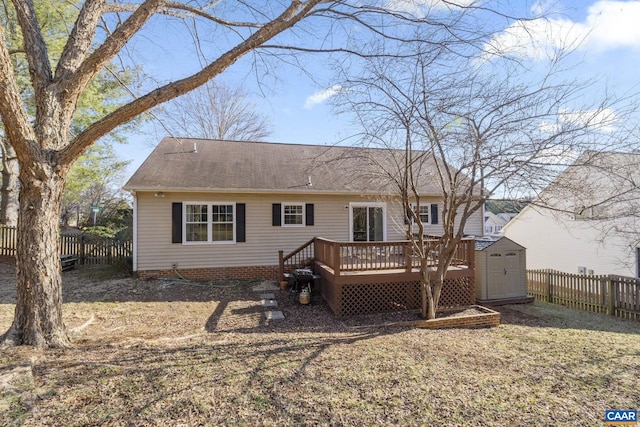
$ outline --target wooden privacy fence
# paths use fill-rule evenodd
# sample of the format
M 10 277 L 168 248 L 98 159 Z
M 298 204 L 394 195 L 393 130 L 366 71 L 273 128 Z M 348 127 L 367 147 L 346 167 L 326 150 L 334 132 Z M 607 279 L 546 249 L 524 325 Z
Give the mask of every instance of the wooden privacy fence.
M 578 309 L 599 313 L 603 313 L 631 320 L 640 320 L 640 279 L 613 275 L 584 275 L 570 274 L 552 270 L 527 270 L 527 294 L 534 296 L 536 300 L 555 303 Z
M 71 255 L 75 256 L 80 264 L 117 264 L 126 262 L 128 258 L 132 256 L 132 250 L 133 246 L 131 240 L 123 240 L 96 236 L 79 234 L 62 234 L 60 238 L 60 255 Z M 16 228 L 0 225 L 0 255 L 5 256 L 15 256 L 17 239 L 16 234 Z
M 15 256 L 16 240 L 16 228 L 0 225 L 0 256 Z

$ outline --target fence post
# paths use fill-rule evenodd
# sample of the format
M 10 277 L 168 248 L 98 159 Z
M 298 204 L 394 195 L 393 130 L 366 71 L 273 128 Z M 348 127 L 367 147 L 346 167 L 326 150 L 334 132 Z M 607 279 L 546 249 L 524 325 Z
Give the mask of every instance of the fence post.
M 553 275 L 551 270 L 547 270 L 546 280 L 547 288 L 547 302 L 553 302 L 553 285 L 552 281 Z
M 606 279 L 606 287 L 608 292 L 607 299 L 607 314 L 615 316 L 616 302 L 615 287 L 615 283 L 612 276 L 608 275 Z
M 85 263 L 85 251 L 84 236 L 85 235 L 81 234 L 78 240 L 79 240 L 79 257 L 80 265 L 84 265 Z

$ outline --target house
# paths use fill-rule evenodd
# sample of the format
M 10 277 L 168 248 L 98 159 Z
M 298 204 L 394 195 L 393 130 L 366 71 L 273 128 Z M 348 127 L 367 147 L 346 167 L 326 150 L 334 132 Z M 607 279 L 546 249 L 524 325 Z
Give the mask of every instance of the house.
M 124 186 L 134 196 L 134 244 L 133 267 L 140 277 L 170 276 L 176 268 L 182 276 L 192 279 L 232 278 L 276 278 L 279 266 L 278 252 L 291 253 L 316 237 L 335 242 L 384 242 L 403 241 L 407 234 L 406 215 L 398 197 L 398 189 L 393 184 L 397 174 L 392 167 L 404 152 L 385 149 L 173 138 L 163 139 Z M 442 196 L 427 164 L 420 181 L 420 213 L 428 235 L 443 234 L 441 222 Z M 466 234 L 481 235 L 483 230 L 481 210 L 469 220 L 465 229 Z
M 517 213 L 511 212 L 500 212 L 502 213 L 498 213 L 497 216 L 506 222 L 508 222 L 512 219 L 517 215 Z
M 587 152 L 561 173 L 559 177 L 541 193 L 537 200 L 526 207 L 501 230 L 505 236 L 518 242 L 527 248 L 527 269 L 552 269 L 575 274 L 617 275 L 638 277 L 640 261 L 638 243 L 640 235 L 637 220 L 640 209 L 640 192 L 636 183 L 640 182 L 640 154 Z
M 496 234 L 506 225 L 508 221 L 502 217 L 493 213 L 493 212 L 487 210 L 484 214 L 484 233 L 488 235 Z

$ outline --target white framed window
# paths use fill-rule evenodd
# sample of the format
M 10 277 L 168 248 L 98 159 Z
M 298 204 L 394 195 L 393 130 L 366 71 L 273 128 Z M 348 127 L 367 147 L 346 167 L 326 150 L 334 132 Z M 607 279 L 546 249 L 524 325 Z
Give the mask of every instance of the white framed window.
M 204 242 L 208 241 L 208 217 L 209 207 L 205 204 L 185 204 L 185 224 L 184 229 L 185 231 L 184 242 Z
M 183 202 L 184 213 L 183 242 L 188 243 L 235 243 L 235 203 L 221 202 Z
M 305 205 L 302 203 L 282 203 L 282 226 L 305 226 Z
M 420 221 L 424 224 L 429 224 L 430 212 L 430 205 L 420 205 L 418 215 L 419 213 Z

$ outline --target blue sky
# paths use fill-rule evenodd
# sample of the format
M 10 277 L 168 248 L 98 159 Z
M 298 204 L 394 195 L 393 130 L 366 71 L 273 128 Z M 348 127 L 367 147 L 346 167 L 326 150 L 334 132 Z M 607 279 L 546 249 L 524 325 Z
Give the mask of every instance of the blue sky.
M 520 10 L 513 10 L 513 4 L 497 2 L 498 7 L 509 6 L 508 12 L 534 16 L 544 13 L 547 19 L 501 21 L 498 25 L 504 26 L 490 44 L 535 66 L 549 51 L 563 44 L 575 44 L 573 75 L 581 78 L 600 77 L 607 86 L 619 94 L 640 90 L 640 1 L 542 1 L 534 2 L 516 2 Z M 322 144 L 336 144 L 353 134 L 355 130 L 349 123 L 349 116 L 333 114 L 330 102 L 337 89 L 325 61 L 319 56 L 307 56 L 300 59 L 304 72 L 299 68 L 282 64 L 276 64 L 256 72 L 251 66 L 251 57 L 240 60 L 219 77 L 230 85 L 242 85 L 250 95 L 250 101 L 256 104 L 272 121 L 273 132 L 269 140 L 276 142 Z M 184 49 L 180 41 L 165 37 L 160 42 L 145 46 L 138 58 L 149 73 L 157 75 L 161 82 L 183 75 L 198 66 L 195 53 Z M 132 160 L 128 175 L 136 169 L 160 139 L 166 134 L 157 122 L 146 125 L 144 135 L 130 135 L 128 144 L 116 147 L 120 157 Z M 437 0 L 388 0 L 388 4 L 398 9 L 418 12 L 421 3 L 426 3 L 433 7 L 443 5 Z M 173 29 L 151 23 L 150 34 L 169 34 Z M 456 0 L 461 3 L 471 3 L 473 0 Z M 314 75 L 312 80 L 306 73 Z M 573 76 L 567 73 L 567 80 Z

